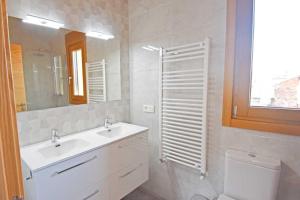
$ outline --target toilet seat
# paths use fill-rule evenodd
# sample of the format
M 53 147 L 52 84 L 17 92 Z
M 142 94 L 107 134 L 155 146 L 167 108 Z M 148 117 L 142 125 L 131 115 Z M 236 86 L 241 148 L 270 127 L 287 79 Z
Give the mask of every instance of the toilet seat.
M 223 194 L 221 194 L 218 199 L 219 200 L 236 200 L 238 199 L 234 199 Z

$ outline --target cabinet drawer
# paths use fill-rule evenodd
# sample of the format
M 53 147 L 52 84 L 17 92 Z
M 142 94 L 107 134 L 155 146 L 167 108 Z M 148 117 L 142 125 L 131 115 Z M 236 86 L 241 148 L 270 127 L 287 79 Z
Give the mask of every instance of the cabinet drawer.
M 83 200 L 108 200 L 109 198 L 108 183 L 109 182 L 105 180 L 105 181 L 100 182 L 92 185 L 92 186 L 84 188 L 80 193 L 81 193 L 80 196 L 73 197 L 72 200 L 74 199 Z
M 98 183 L 105 178 L 105 175 L 107 175 L 107 162 L 103 162 L 106 158 L 105 148 L 91 152 L 85 154 L 69 160 L 63 162 L 56 165 L 37 172 L 33 174 L 33 180 L 35 184 L 36 188 L 37 196 L 37 200 L 57 200 L 76 199 L 80 200 L 81 194 L 85 192 L 81 188 L 88 186 L 92 186 Z
M 147 137 L 147 133 L 142 133 L 135 136 L 128 138 L 125 139 L 114 144 L 112 147 L 114 150 L 113 157 L 117 160 L 113 161 L 115 166 L 117 166 L 116 170 L 118 171 L 124 168 L 129 166 L 129 165 L 138 163 L 145 162 L 148 160 L 148 148 Z
M 118 200 L 122 198 L 131 192 L 142 184 L 148 180 L 149 175 L 148 166 L 148 162 L 144 162 L 146 163 L 140 163 L 137 165 L 129 167 L 127 167 L 121 170 L 117 173 L 115 174 L 111 177 L 110 186 L 111 192 L 110 190 L 111 196 L 111 200 Z

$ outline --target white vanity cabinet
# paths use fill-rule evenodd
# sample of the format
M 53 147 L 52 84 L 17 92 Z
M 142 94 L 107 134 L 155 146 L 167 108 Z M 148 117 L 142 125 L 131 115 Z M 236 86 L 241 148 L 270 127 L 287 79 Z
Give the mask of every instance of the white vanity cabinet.
M 41 169 L 30 173 L 23 163 L 23 168 L 24 174 L 30 174 L 24 177 L 25 189 L 25 200 L 119 200 L 146 181 L 148 178 L 148 154 L 147 131 L 116 141 L 94 150 L 79 155 L 72 158 Z
M 35 190 L 35 196 L 31 197 L 32 200 L 37 199 L 35 200 L 74 199 L 83 200 L 95 193 L 104 197 L 99 199 L 107 199 L 107 192 L 104 180 L 107 175 L 108 168 L 106 163 L 102 161 L 106 159 L 104 154 L 105 148 L 103 148 L 85 154 L 66 161 L 62 162 L 50 167 L 32 173 L 32 178 L 26 181 L 25 183 L 30 182 Z M 94 192 L 99 191 L 96 193 Z
M 148 146 L 147 144 L 147 135 L 145 132 L 134 137 L 127 138 L 113 145 L 112 147 L 116 153 L 114 155 L 115 158 L 118 158 L 113 162 L 117 162 L 115 166 L 118 166 L 116 171 L 110 176 L 110 200 L 118 200 L 122 198 L 147 180 L 149 175 L 148 172 L 149 165 L 148 160 L 148 150 L 144 147 Z

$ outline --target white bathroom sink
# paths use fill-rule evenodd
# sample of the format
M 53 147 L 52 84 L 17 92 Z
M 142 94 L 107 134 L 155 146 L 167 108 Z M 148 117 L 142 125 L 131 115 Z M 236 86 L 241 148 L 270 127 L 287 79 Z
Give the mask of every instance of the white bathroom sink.
M 106 129 L 105 128 L 97 132 L 98 135 L 108 138 L 113 138 L 111 139 L 127 136 L 131 133 L 137 132 L 139 127 L 128 124 L 123 123 L 119 123 L 114 125 Z
M 55 145 L 49 140 L 27 146 L 21 148 L 21 155 L 22 159 L 31 170 L 31 171 L 35 171 L 39 170 L 63 160 L 69 159 L 76 156 L 84 153 L 101 147 L 124 138 L 129 137 L 141 132 L 148 130 L 147 128 L 135 125 L 124 123 L 119 122 L 109 127 L 112 131 L 107 131 L 106 127 L 100 127 L 80 132 L 76 134 L 72 134 L 62 137 L 58 141 Z
M 48 158 L 60 156 L 69 152 L 75 149 L 82 148 L 88 146 L 89 144 L 88 142 L 82 139 L 73 139 L 62 142 L 59 142 L 55 144 L 51 144 L 51 145 L 40 148 L 38 151 L 40 153 L 45 157 Z
M 129 128 L 130 127 L 124 126 L 115 126 L 117 127 L 112 127 L 108 129 L 97 132 L 100 136 L 103 136 L 108 138 L 112 138 L 124 135 L 130 131 Z

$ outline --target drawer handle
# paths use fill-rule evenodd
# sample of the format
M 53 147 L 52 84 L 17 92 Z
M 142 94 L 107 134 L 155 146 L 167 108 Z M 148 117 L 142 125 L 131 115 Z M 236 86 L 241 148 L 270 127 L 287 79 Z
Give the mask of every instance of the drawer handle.
M 83 199 L 83 200 L 87 200 L 94 196 L 98 193 L 99 193 L 99 190 L 96 190 L 96 191 L 84 198 Z
M 120 178 L 123 178 L 131 174 L 141 167 L 142 166 L 144 165 L 142 164 L 139 165 L 139 166 L 131 170 L 123 175 L 120 176 Z
M 70 170 L 85 164 L 90 162 L 96 159 L 98 157 L 96 156 L 95 156 L 90 159 L 80 163 L 73 166 L 60 171 L 55 172 L 52 176 L 53 177 L 57 175 L 59 175 Z

